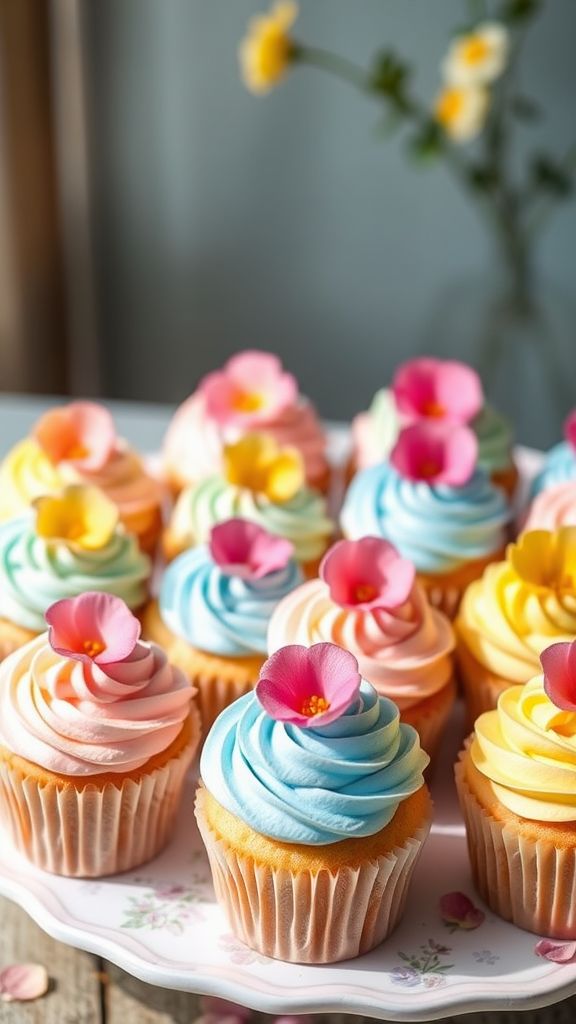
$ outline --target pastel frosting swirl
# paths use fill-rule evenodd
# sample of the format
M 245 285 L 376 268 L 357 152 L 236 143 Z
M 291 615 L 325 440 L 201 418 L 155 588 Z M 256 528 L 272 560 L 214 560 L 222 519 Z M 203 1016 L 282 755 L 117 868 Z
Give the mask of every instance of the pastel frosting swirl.
M 219 471 L 222 465 L 222 445 L 236 443 L 243 435 L 243 431 L 231 426 L 223 428 L 207 415 L 203 396 L 195 392 L 177 410 L 167 431 L 163 451 L 166 465 L 176 476 L 191 483 L 195 483 Z M 313 407 L 308 400 L 300 396 L 297 402 L 270 416 L 259 425 L 259 429 L 272 435 L 280 447 L 291 446 L 298 449 L 304 460 L 306 476 L 309 482 L 319 481 L 327 471 L 326 437 Z
M 215 475 L 183 491 L 176 502 L 169 530 L 184 546 L 208 542 L 212 526 L 229 519 L 239 517 L 255 523 L 271 533 L 285 538 L 293 544 L 296 561 L 303 562 L 314 560 L 323 554 L 334 528 L 333 524 L 328 517 L 325 499 L 317 492 L 304 486 L 291 500 L 281 503 L 274 503 L 263 494 L 230 484 L 223 476 Z
M 139 550 L 136 539 L 121 528 L 116 530 L 106 545 L 97 550 L 83 550 L 60 540 L 44 539 L 36 534 L 32 515 L 28 514 L 0 525 L 0 616 L 24 628 L 39 632 L 45 630 L 44 614 L 51 604 L 61 599 L 78 595 L 86 591 L 105 591 L 123 599 L 132 610 L 143 605 L 147 597 L 151 566 L 148 557 Z
M 537 587 L 519 577 L 508 561 L 487 566 L 481 579 L 474 581 L 466 590 L 460 608 L 456 626 L 457 632 L 477 661 L 495 675 L 515 683 L 524 683 L 540 669 L 539 657 L 543 650 L 552 643 L 572 640 L 576 634 L 576 591 Z
M 390 701 L 378 695 L 372 686 L 363 680 L 357 701 L 338 719 L 324 727 L 303 729 L 270 718 L 251 692 L 222 711 L 206 738 L 201 759 L 201 776 L 208 790 L 225 808 L 262 835 L 281 841 L 309 845 L 327 845 L 350 837 L 371 836 L 390 823 L 400 803 L 423 786 L 423 771 L 429 761 L 413 728 L 399 722 L 398 708 Z
M 126 661 L 100 666 L 63 657 L 54 651 L 44 633 L 8 657 L 0 667 L 0 743 L 10 751 L 52 772 L 75 777 L 114 773 L 127 773 L 139 768 L 151 758 L 168 748 L 178 735 L 189 713 L 193 689 L 182 672 L 170 665 L 164 652 L 155 644 L 139 642 Z
M 563 441 L 554 446 L 547 454 L 542 468 L 533 481 L 531 489 L 532 496 L 536 495 L 545 490 L 567 482 L 576 480 L 576 453 L 569 442 Z
M 553 486 L 538 493 L 531 504 L 523 530 L 527 531 L 539 529 L 556 530 L 564 526 L 576 526 L 576 479 Z
M 160 594 L 160 611 L 162 619 L 171 631 L 194 646 L 212 654 L 234 656 L 257 653 L 266 654 L 266 637 L 270 616 L 280 600 L 302 581 L 302 574 L 296 563 L 290 560 L 286 567 L 257 579 L 249 580 L 223 573 L 211 557 L 206 546 L 191 549 L 176 558 L 167 568 L 162 578 Z
M 368 611 L 342 608 L 331 599 L 328 586 L 324 581 L 317 579 L 303 584 L 282 600 L 272 615 L 268 636 L 269 654 L 290 643 L 308 646 L 321 642 L 332 642 L 349 651 L 356 657 L 361 675 L 371 683 L 379 694 L 392 698 L 402 712 L 442 689 L 452 677 L 453 631 L 445 615 L 430 607 L 420 586 L 416 585 L 406 603 L 394 610 L 379 609 Z
M 352 426 L 353 441 L 357 465 L 361 469 L 388 459 L 404 421 L 397 411 L 393 391 L 389 389 L 380 389 L 376 393 L 368 410 L 355 417 Z M 470 425 L 478 440 L 478 464 L 489 474 L 506 469 L 511 465 L 512 435 L 511 427 L 505 418 L 487 403 Z
M 413 481 L 401 476 L 390 464 L 385 463 L 367 469 L 356 475 L 347 491 L 341 515 L 342 531 L 347 538 L 354 540 L 366 535 L 379 536 L 391 541 L 403 556 L 411 560 L 420 573 L 446 573 L 472 560 L 485 557 L 505 546 L 506 528 L 512 514 L 501 490 L 492 484 L 484 472 L 477 469 L 468 483 L 458 488 L 445 485 L 431 485 L 424 481 Z
M 20 515 L 31 506 L 34 500 L 40 496 L 57 494 L 66 484 L 81 483 L 100 487 L 118 508 L 121 517 L 136 533 L 141 520 L 159 508 L 163 500 L 163 486 L 146 472 L 138 456 L 125 443 L 120 442 L 105 465 L 98 471 L 80 473 L 72 464 L 63 462 L 56 466 L 49 460 L 35 440 L 26 439 L 15 446 L 4 459 L 0 467 L 0 520 L 10 519 Z
M 496 710 L 485 713 L 477 719 L 470 754 L 475 767 L 489 780 L 499 801 L 512 812 L 525 818 L 542 822 L 570 822 L 576 820 L 576 714 L 557 708 L 545 693 L 543 676 L 539 675 L 522 686 L 514 686 L 501 693 Z

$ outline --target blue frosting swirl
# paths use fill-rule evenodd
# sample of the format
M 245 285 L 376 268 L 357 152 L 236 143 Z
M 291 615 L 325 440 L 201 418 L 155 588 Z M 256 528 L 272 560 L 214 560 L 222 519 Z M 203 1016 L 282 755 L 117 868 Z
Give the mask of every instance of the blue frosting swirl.
M 576 453 L 570 442 L 564 441 L 554 446 L 547 454 L 542 468 L 533 481 L 531 488 L 531 497 L 535 496 L 542 491 L 576 479 Z
M 506 544 L 506 527 L 511 518 L 511 510 L 501 489 L 493 485 L 485 472 L 479 468 L 466 484 L 458 488 L 445 485 L 431 485 L 423 481 L 413 481 L 402 476 L 387 462 L 367 469 L 356 475 L 347 491 L 341 515 L 341 523 L 344 534 L 348 539 L 357 539 L 366 535 L 380 536 L 392 542 L 403 556 L 413 561 L 418 571 L 425 573 L 445 573 L 469 561 L 495 553 Z
M 214 655 L 232 656 L 267 653 L 266 637 L 270 618 L 279 601 L 304 581 L 297 563 L 290 559 L 286 567 L 255 580 L 244 580 L 237 576 L 224 574 L 212 559 L 208 547 L 204 545 L 184 552 L 170 564 L 163 575 L 159 599 L 161 617 L 171 631 L 194 646 Z
M 225 808 L 262 835 L 281 841 L 309 845 L 327 845 L 352 837 L 375 835 L 391 821 L 400 803 L 423 786 L 423 770 L 430 761 L 420 746 L 418 734 L 411 726 L 400 723 L 398 709 L 392 701 L 378 695 L 370 683 L 363 681 L 357 701 L 338 719 L 323 727 L 305 729 L 271 719 L 251 692 L 223 710 L 208 735 L 201 756 L 201 775 L 206 788 Z

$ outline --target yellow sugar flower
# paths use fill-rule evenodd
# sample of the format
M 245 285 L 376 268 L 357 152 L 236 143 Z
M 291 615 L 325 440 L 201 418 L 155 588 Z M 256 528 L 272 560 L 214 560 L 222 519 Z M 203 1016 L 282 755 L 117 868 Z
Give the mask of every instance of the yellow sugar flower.
M 443 75 L 446 82 L 455 86 L 485 86 L 496 80 L 504 71 L 507 63 L 509 48 L 509 38 L 507 29 L 501 24 L 494 22 L 487 22 L 477 26 L 473 32 L 459 36 L 452 43 L 442 66 Z
M 34 503 L 36 511 L 36 532 L 40 537 L 53 540 L 61 540 L 81 549 L 88 550 L 98 550 L 105 546 L 111 538 L 118 523 L 118 510 L 99 488 L 85 485 L 69 485 L 58 495 L 38 498 Z
M 489 105 L 489 94 L 485 88 L 478 86 L 449 86 L 442 89 L 435 102 L 434 111 L 435 118 L 450 138 L 457 142 L 463 143 L 470 141 L 480 133 L 484 125 Z
M 268 14 L 256 16 L 250 21 L 247 34 L 239 47 L 239 59 L 243 79 L 248 89 L 255 94 L 263 94 L 271 90 L 284 76 L 293 58 L 293 43 L 288 34 L 288 30 L 296 19 L 298 12 L 297 4 L 289 0 L 281 0 L 276 3 Z
M 263 494 L 272 502 L 279 504 L 290 500 L 303 486 L 305 479 L 303 460 L 299 452 L 291 447 L 280 448 L 272 436 L 264 433 L 253 433 L 245 435 L 239 442 L 224 447 L 224 472 L 227 480 L 233 485 Z
M 506 555 L 513 569 L 520 578 L 538 589 L 576 592 L 576 527 L 563 527 L 556 531 L 536 530 L 522 534 L 515 544 L 511 544 Z

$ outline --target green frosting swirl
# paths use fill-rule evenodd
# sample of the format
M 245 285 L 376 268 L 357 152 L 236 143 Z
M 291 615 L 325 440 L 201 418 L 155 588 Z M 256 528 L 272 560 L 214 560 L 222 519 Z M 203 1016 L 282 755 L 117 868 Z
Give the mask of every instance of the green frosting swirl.
M 151 568 L 149 558 L 140 552 L 136 538 L 119 528 L 102 549 L 89 551 L 72 546 L 63 541 L 41 538 L 34 531 L 34 522 L 32 516 L 27 515 L 9 521 L 0 526 L 0 616 L 24 628 L 39 632 L 46 628 L 44 613 L 54 602 L 92 590 L 108 592 L 123 599 L 132 610 L 143 605 L 147 597 Z

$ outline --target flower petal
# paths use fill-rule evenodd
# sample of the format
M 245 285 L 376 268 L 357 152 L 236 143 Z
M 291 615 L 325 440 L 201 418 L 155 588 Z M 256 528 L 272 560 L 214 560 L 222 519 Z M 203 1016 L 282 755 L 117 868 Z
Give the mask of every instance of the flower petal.
M 119 517 L 117 506 L 109 500 L 99 488 L 81 484 L 68 485 L 59 495 L 41 497 L 35 500 L 34 505 L 36 512 L 36 531 L 39 536 L 49 540 L 61 540 L 74 547 L 86 550 L 100 550 L 108 543 L 117 526 Z
M 564 434 L 565 438 L 571 446 L 572 448 L 576 450 L 576 409 L 569 414 L 569 415 L 565 421 L 564 426 Z
M 455 361 L 430 358 L 419 358 L 407 362 L 398 368 L 392 383 L 398 411 L 412 419 L 425 418 L 441 419 L 454 423 L 465 424 L 471 421 L 481 410 L 484 400 L 480 379 L 476 372 L 465 364 Z
M 233 518 L 217 525 L 212 529 L 209 544 L 210 552 L 214 561 L 225 574 L 238 576 L 243 579 L 252 580 L 258 579 L 272 572 L 285 568 L 293 554 L 294 549 L 292 543 L 270 533 L 261 526 L 240 518 Z
M 35 439 L 54 464 L 65 461 L 81 470 L 94 471 L 101 469 L 107 462 L 116 444 L 116 432 L 111 414 L 105 407 L 93 402 L 73 402 L 66 406 L 50 410 L 40 418 L 33 432 Z
M 453 924 L 465 930 L 473 930 L 480 926 L 485 920 L 485 915 L 483 911 L 476 907 L 466 894 L 459 891 L 455 891 L 443 895 L 439 902 L 440 915 L 443 921 L 449 924 Z
M 270 465 L 266 477 L 264 492 L 271 502 L 284 503 L 292 499 L 305 483 L 305 472 L 303 459 L 298 450 L 294 448 L 285 448 L 280 450 L 278 455 Z
M 369 611 L 377 608 L 394 609 L 405 603 L 413 587 L 415 570 L 411 562 L 402 558 L 392 544 L 378 537 L 365 537 L 355 541 L 340 541 L 333 545 L 324 557 L 319 570 L 320 577 L 327 583 L 332 600 L 341 607 L 364 611 Z
M 576 941 L 559 942 L 544 937 L 535 944 L 534 951 L 537 955 L 557 963 L 573 963 L 576 959 Z
M 544 674 L 544 688 L 547 695 L 554 704 L 563 710 L 576 712 L 576 642 L 554 643 L 541 652 L 540 659 Z
M 436 422 L 420 420 L 402 429 L 390 456 L 390 462 L 401 476 L 416 481 L 424 481 L 431 485 L 461 486 L 468 482 L 474 472 L 478 453 L 478 444 L 475 434 L 469 428 L 444 422 Z
M 28 1001 L 36 999 L 42 996 L 48 991 L 49 981 L 48 975 L 45 967 L 39 964 L 25 963 L 9 965 L 0 970 L 0 998 L 4 1001 Z
M 92 661 L 102 665 L 124 661 L 131 655 L 140 636 L 141 624 L 120 598 L 110 594 L 95 591 L 84 593 L 74 598 L 59 600 L 46 611 L 45 618 L 49 627 L 49 642 L 55 651 L 64 657 L 85 661 Z
M 256 696 L 270 717 L 306 728 L 325 725 L 339 717 L 357 697 L 361 681 L 356 660 L 353 655 L 334 644 L 322 643 L 307 648 L 299 645 L 289 645 L 276 651 L 263 665 L 256 689 Z M 327 708 L 315 714 L 306 714 L 303 710 L 305 703 L 314 697 L 326 702 Z

